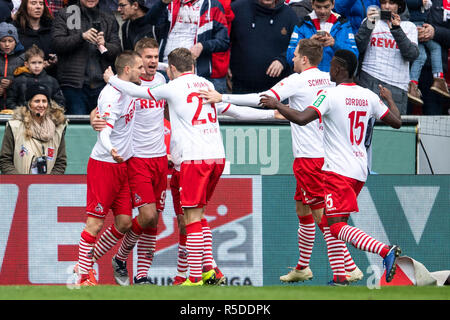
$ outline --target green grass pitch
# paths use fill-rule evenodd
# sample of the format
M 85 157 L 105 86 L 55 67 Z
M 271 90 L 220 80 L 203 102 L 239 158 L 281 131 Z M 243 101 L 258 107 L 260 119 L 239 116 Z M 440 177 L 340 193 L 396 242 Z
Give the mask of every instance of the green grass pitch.
M 262 287 L 240 286 L 226 286 L 220 287 L 214 286 L 192 287 L 164 286 L 136 286 L 122 287 L 114 285 L 100 285 L 95 287 L 69 288 L 63 285 L 53 286 L 36 285 L 32 286 L 12 286 L 0 286 L 0 300 L 198 300 L 322 300 L 450 300 L 450 286 L 438 287 L 420 287 L 408 286 L 382 287 L 378 289 L 370 289 L 364 286 L 335 287 L 319 286 L 266 286 Z

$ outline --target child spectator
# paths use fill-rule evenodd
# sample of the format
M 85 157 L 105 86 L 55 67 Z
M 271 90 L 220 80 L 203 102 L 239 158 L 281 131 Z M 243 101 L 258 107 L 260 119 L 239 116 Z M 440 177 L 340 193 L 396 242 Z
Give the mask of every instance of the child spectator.
M 23 47 L 19 40 L 17 29 L 11 24 L 4 22 L 0 23 L 0 110 L 5 109 L 6 107 L 6 94 L 7 90 L 11 85 L 13 81 L 13 73 L 15 69 L 23 65 L 24 61 Z
M 434 91 L 439 94 L 450 99 L 450 95 L 444 76 L 443 71 L 441 47 L 439 43 L 432 40 L 418 43 L 419 51 L 419 57 L 411 64 L 410 75 L 410 81 L 408 91 L 408 99 L 414 104 L 419 105 L 423 105 L 423 101 L 421 98 L 421 94 L 418 88 L 418 83 L 421 71 L 427 59 L 427 48 L 429 52 L 433 76 L 433 82 L 430 90 Z M 410 21 L 414 23 L 419 29 L 425 23 L 432 4 L 431 0 L 407 0 L 407 4 L 410 15 Z
M 24 66 L 17 68 L 14 74 L 14 81 L 7 94 L 6 107 L 9 109 L 14 109 L 18 106 L 22 106 L 26 103 L 25 98 L 25 94 L 30 86 L 34 84 L 40 84 L 45 85 L 48 89 L 50 98 L 56 102 L 60 106 L 65 106 L 65 99 L 58 82 L 55 78 L 47 74 L 44 68 L 44 60 L 45 56 L 44 51 L 35 45 L 34 45 L 25 52 L 25 59 Z

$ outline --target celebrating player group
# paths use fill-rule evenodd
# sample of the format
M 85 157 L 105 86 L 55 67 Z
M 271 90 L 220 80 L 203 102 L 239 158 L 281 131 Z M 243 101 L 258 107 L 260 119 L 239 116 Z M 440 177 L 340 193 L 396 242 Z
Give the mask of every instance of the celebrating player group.
M 295 72 L 265 92 L 241 95 L 219 94 L 211 82 L 195 74 L 195 61 L 190 51 L 183 48 L 174 49 L 169 55 L 167 73 L 169 82 L 157 71 L 158 59 L 158 44 L 145 38 L 138 42 L 134 51 L 125 51 L 115 61 L 116 76 L 110 68 L 103 74 L 107 84 L 100 95 L 97 108 L 91 113 L 91 123 L 98 135 L 88 163 L 87 174 L 87 220 L 79 242 L 79 259 L 75 268 L 80 286 L 97 285 L 93 264 L 121 240 L 120 247 L 112 259 L 115 281 L 121 285 L 130 285 L 126 261 L 133 248 L 137 245 L 137 271 L 133 279 L 134 284 L 150 283 L 148 276 L 155 250 L 158 220 L 165 207 L 165 194 L 167 187 L 167 175 L 171 174 L 170 187 L 179 229 L 179 242 L 177 269 L 173 284 L 187 286 L 225 283 L 225 277 L 215 262 L 212 252 L 212 233 L 204 216 L 205 210 L 224 169 L 225 153 L 217 115 L 224 114 L 240 119 L 286 119 L 291 121 L 292 140 L 294 159 L 293 169 L 297 184 L 294 197 L 299 221 L 298 232 L 299 256 L 297 266 L 289 273 L 280 277 L 282 282 L 294 282 L 312 279 L 313 273 L 309 266 L 315 238 L 315 222 L 320 227 L 327 245 L 328 256 L 333 275 L 330 285 L 344 286 L 363 278 L 363 274 L 356 265 L 347 249 L 346 241 L 357 248 L 381 255 L 386 271 L 386 282 L 391 281 L 395 273 L 397 257 L 401 254 L 400 246 L 384 244 L 359 229 L 346 224 L 350 214 L 358 212 L 357 197 L 367 178 L 367 154 L 363 143 L 369 118 L 374 117 L 395 128 L 401 127 L 400 114 L 388 89 L 380 87 L 380 96 L 355 84 L 352 78 L 357 66 L 356 56 L 351 51 L 337 50 L 332 60 L 329 74 L 316 68 L 322 58 L 322 47 L 317 41 L 310 39 L 300 40 L 293 58 Z M 111 209 L 115 221 L 102 232 L 105 216 Z M 132 208 L 138 208 L 139 215 L 132 218 Z M 281 103 L 289 98 L 288 106 Z

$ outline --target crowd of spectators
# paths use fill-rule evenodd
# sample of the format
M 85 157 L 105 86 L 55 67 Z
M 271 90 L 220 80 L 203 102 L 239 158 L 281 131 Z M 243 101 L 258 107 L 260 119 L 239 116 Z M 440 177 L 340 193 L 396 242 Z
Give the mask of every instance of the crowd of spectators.
M 136 42 L 143 37 L 155 38 L 160 46 L 160 62 L 165 62 L 170 51 L 177 47 L 186 47 L 196 56 L 196 72 L 212 81 L 219 92 L 244 93 L 265 91 L 291 73 L 293 51 L 300 38 L 314 38 L 322 42 L 325 54 L 318 68 L 328 72 L 330 60 L 336 50 L 344 48 L 352 51 L 360 58 L 356 77 L 358 84 L 377 92 L 379 83 L 391 89 L 402 114 L 440 115 L 449 113 L 450 97 L 446 80 L 450 32 L 450 8 L 447 1 L 437 0 L 167 0 L 0 0 L 0 111 L 5 114 L 23 104 L 26 88 L 35 81 L 48 86 L 50 98 L 65 109 L 68 115 L 88 115 L 95 106 L 99 93 L 105 84 L 102 75 L 106 68 L 113 65 L 116 57 L 122 50 L 132 50 Z M 383 19 L 384 11 L 391 11 L 392 20 Z

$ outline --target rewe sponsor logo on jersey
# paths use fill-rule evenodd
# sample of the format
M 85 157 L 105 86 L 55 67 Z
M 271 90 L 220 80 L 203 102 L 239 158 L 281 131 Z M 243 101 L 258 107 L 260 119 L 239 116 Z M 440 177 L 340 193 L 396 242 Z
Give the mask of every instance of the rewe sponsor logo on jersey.
M 395 49 L 399 49 L 397 44 L 395 40 L 394 39 L 390 39 L 382 38 L 372 37 L 370 41 L 370 46 L 382 47 L 386 48 Z
M 164 108 L 165 102 L 165 100 L 164 99 L 156 101 L 152 99 L 137 99 L 138 104 L 140 107 L 140 109 L 145 109 L 160 108 Z

